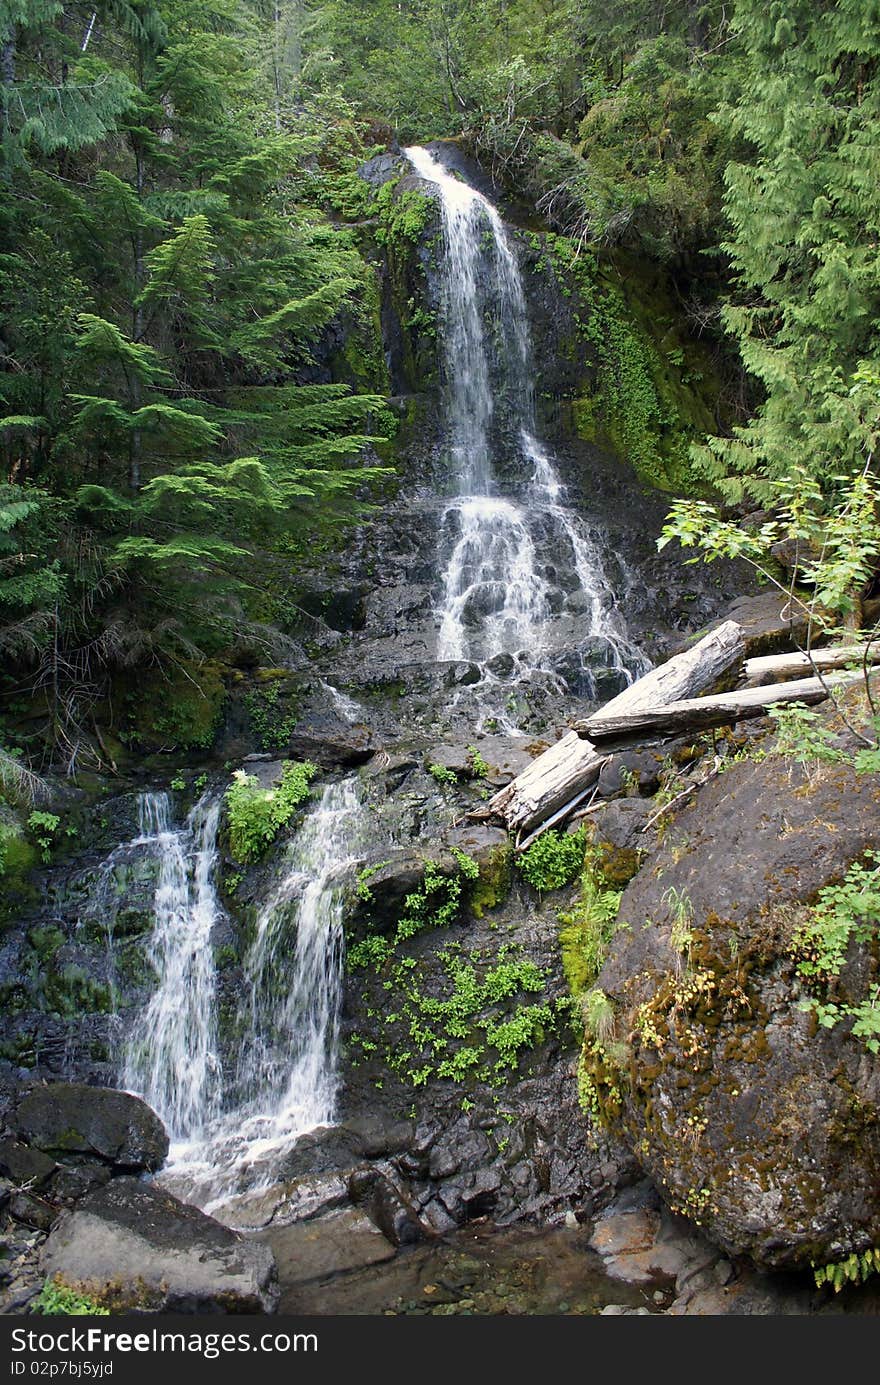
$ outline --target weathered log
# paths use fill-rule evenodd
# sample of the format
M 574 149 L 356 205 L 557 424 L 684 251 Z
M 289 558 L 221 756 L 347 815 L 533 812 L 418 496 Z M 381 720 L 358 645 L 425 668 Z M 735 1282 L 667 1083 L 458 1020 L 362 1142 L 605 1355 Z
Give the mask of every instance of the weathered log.
M 572 730 L 536 759 L 515 779 L 498 791 L 486 804 L 492 814 L 502 818 L 511 832 L 526 833 L 577 797 L 594 782 L 607 758 L 605 752 L 597 750 Z
M 592 738 L 594 726 L 603 727 L 606 720 L 690 698 L 711 687 L 727 672 L 743 660 L 745 647 L 742 629 L 735 621 L 727 621 L 710 632 L 691 648 L 675 656 L 636 681 L 587 720 L 575 723 L 575 730 L 586 739 Z
M 567 805 L 576 806 L 582 793 L 594 783 L 606 758 L 606 751 L 595 749 L 577 722 L 574 730 L 541 755 L 518 776 L 489 800 L 487 807 L 491 815 L 499 818 L 522 840 L 551 817 L 560 820 Z M 694 646 L 643 677 L 606 705 L 600 716 L 614 709 L 629 713 L 641 708 L 690 696 L 713 685 L 729 669 L 743 660 L 744 646 L 741 628 L 735 621 L 728 621 L 712 631 Z
M 642 734 L 671 734 L 715 727 L 766 714 L 770 704 L 793 702 L 816 703 L 826 699 L 830 690 L 835 691 L 861 680 L 862 672 L 832 673 L 824 680 L 817 677 L 743 689 L 711 697 L 686 699 L 659 706 L 632 711 L 609 719 L 605 714 L 598 729 L 590 728 L 599 742 L 622 740 Z
M 745 661 L 744 673 L 747 683 L 753 686 L 808 674 L 815 668 L 821 671 L 845 667 L 866 661 L 869 666 L 880 662 L 880 641 L 869 645 L 865 644 L 814 649 L 810 654 L 794 652 L 757 657 Z

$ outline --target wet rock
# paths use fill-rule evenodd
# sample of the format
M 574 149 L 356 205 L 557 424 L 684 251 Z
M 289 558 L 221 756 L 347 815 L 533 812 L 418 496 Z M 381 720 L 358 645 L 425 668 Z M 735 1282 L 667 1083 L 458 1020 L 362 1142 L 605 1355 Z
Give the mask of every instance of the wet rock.
M 373 754 L 374 748 L 371 732 L 365 726 L 352 725 L 334 717 L 317 715 L 299 722 L 287 743 L 287 757 L 296 760 L 309 760 L 326 769 L 350 767 L 364 763 Z
M 26 1185 L 32 1190 L 40 1190 L 47 1187 L 58 1167 L 56 1161 L 38 1149 L 27 1146 L 9 1138 L 0 1140 L 0 1174 L 9 1179 L 14 1185 L 21 1186 Z
M 598 782 L 600 795 L 610 797 L 625 791 L 637 791 L 642 794 L 652 795 L 659 786 L 659 771 L 663 756 L 662 752 L 649 751 L 630 751 L 614 754 L 601 769 Z
M 9 1215 L 15 1220 L 38 1231 L 47 1232 L 57 1218 L 57 1208 L 47 1201 L 18 1191 L 10 1198 L 8 1206 Z
M 347 1183 L 352 1202 L 361 1207 L 393 1246 L 414 1244 L 425 1238 L 425 1229 L 412 1203 L 391 1180 L 386 1174 L 372 1165 L 353 1171 Z
M 589 1244 L 602 1258 L 608 1276 L 634 1285 L 673 1280 L 677 1287 L 719 1261 L 719 1251 L 698 1235 L 684 1218 L 674 1216 L 664 1207 L 652 1185 L 642 1185 L 636 1189 L 629 1190 L 601 1215 L 593 1230 Z
M 721 620 L 713 622 L 709 629 L 729 618 L 743 627 L 746 658 L 787 651 L 801 645 L 807 634 L 807 617 L 796 605 L 788 602 L 782 593 L 767 591 L 759 594 L 740 598 L 732 604 Z
M 470 856 L 482 869 L 492 867 L 497 861 L 499 853 L 504 853 L 509 848 L 509 838 L 505 829 L 474 823 L 449 832 L 444 839 L 444 844 L 449 847 L 454 847 Z
M 354 1135 L 365 1158 L 380 1158 L 406 1148 L 412 1142 L 414 1133 L 412 1120 L 401 1120 L 382 1115 L 375 1111 L 362 1111 L 343 1122 L 342 1129 L 349 1131 Z
M 168 1136 L 160 1119 L 145 1102 L 126 1092 L 77 1084 L 57 1083 L 34 1088 L 18 1105 L 15 1120 L 16 1132 L 27 1143 L 59 1160 L 78 1155 L 92 1156 L 120 1171 L 156 1170 L 165 1159 L 169 1146 Z
M 384 153 L 374 157 L 358 167 L 358 175 L 374 188 L 379 188 L 389 181 L 396 180 L 411 167 L 405 157 L 399 153 Z
M 281 1177 L 296 1178 L 306 1174 L 330 1172 L 340 1170 L 349 1170 L 362 1160 L 364 1152 L 362 1141 L 354 1128 L 333 1126 L 320 1128 L 302 1135 L 277 1167 Z
M 478 1168 L 490 1149 L 490 1142 L 482 1132 L 474 1128 L 466 1117 L 461 1117 L 443 1133 L 431 1150 L 429 1165 L 430 1176 L 435 1179 L 444 1179 L 456 1173 L 463 1167 Z
M 615 1036 L 630 1036 L 617 1125 L 673 1206 L 696 1219 L 704 1233 L 733 1257 L 750 1256 L 761 1268 L 784 1269 L 836 1262 L 880 1240 L 880 1061 L 844 1023 L 824 1029 L 802 1008 L 806 990 L 793 945 L 820 888 L 840 878 L 880 836 L 880 803 L 873 777 L 842 764 L 816 763 L 804 769 L 771 755 L 762 762 L 740 762 L 706 785 L 668 827 L 662 845 L 624 892 L 619 918 L 627 927 L 616 933 L 598 981 L 615 1009 Z M 835 1004 L 856 1004 L 870 994 L 875 965 L 864 950 L 852 949 L 833 986 Z M 609 1071 L 596 1070 L 600 1085 L 613 1078 L 615 1057 L 608 1052 Z
M 425 857 L 413 851 L 388 851 L 386 859 L 367 865 L 370 875 L 364 879 L 362 890 L 358 897 L 352 900 L 348 924 L 349 937 L 356 940 L 369 928 L 369 932 L 386 932 L 394 928 L 407 896 L 417 889 L 425 874 Z
M 431 747 L 425 758 L 425 766 L 438 765 L 455 774 L 461 779 L 471 779 L 478 777 L 475 770 L 476 756 L 486 767 L 484 772 L 481 768 L 480 778 L 493 787 L 500 787 L 509 782 L 530 764 L 533 757 L 524 746 L 522 740 L 510 737 L 481 735 L 474 737 L 466 743 L 444 744 Z
M 269 1226 L 282 1227 L 318 1216 L 348 1202 L 348 1181 L 345 1172 L 310 1174 L 257 1191 L 245 1193 L 230 1199 L 223 1206 L 223 1223 L 236 1230 L 262 1230 Z
M 270 1313 L 277 1307 L 278 1293 L 274 1259 L 268 1245 L 245 1239 L 193 1207 L 183 1203 L 155 1186 L 121 1176 L 99 1191 L 90 1194 L 75 1210 L 62 1214 L 47 1239 L 41 1258 L 44 1273 L 78 1286 L 118 1312 L 130 1310 L 184 1313 Z
M 447 666 L 443 678 L 445 686 L 449 687 L 474 685 L 480 683 L 482 675 L 479 665 L 472 662 L 456 662 Z
M 643 850 L 648 841 L 644 828 L 656 810 L 652 801 L 635 798 L 628 798 L 613 801 L 595 815 L 593 825 L 595 843 L 622 851 Z
M 334 1274 L 367 1267 L 393 1258 L 397 1250 L 364 1212 L 356 1208 L 347 1208 L 328 1213 L 322 1217 L 261 1233 L 261 1237 L 271 1249 L 278 1267 L 279 1279 L 287 1286 L 294 1286 Z M 281 1304 L 281 1311 L 290 1311 L 286 1301 Z

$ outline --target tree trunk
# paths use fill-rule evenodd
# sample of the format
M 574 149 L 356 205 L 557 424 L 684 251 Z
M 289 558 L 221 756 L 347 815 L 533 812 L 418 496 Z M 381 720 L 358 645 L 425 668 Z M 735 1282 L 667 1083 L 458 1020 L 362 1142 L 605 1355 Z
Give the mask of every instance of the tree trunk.
M 865 660 L 869 666 L 880 661 L 880 642 L 872 645 L 863 644 L 813 650 L 810 654 L 794 652 L 753 658 L 745 662 L 744 671 L 747 682 L 752 686 L 808 674 L 817 669 L 821 671 L 859 664 Z
M 685 699 L 653 707 L 646 707 L 603 719 L 600 730 L 593 732 L 596 740 L 618 742 L 636 737 L 687 732 L 733 723 L 742 719 L 764 715 L 771 704 L 797 701 L 812 703 L 823 701 L 832 692 L 862 680 L 863 672 L 832 673 L 824 680 L 815 677 L 738 690 L 713 697 Z
M 596 780 L 607 756 L 572 731 L 536 759 L 514 780 L 496 793 L 486 805 L 490 813 L 503 819 L 511 832 L 526 834 L 576 797 Z
M 742 628 L 734 621 L 727 621 L 708 634 L 691 648 L 675 656 L 638 680 L 585 721 L 575 723 L 575 730 L 587 739 L 600 735 L 607 720 L 693 697 L 716 684 L 723 675 L 742 661 L 745 648 Z
M 584 790 L 594 783 L 607 757 L 606 750 L 596 748 L 586 736 L 582 727 L 591 727 L 595 718 L 590 718 L 541 755 L 524 771 L 489 800 L 487 807 L 489 813 L 502 819 L 510 830 L 522 839 L 568 804 L 574 807 Z M 742 629 L 736 622 L 728 621 L 706 636 L 694 646 L 638 680 L 595 715 L 600 718 L 613 711 L 632 714 L 644 708 L 691 695 L 716 683 L 723 674 L 742 660 L 744 649 Z

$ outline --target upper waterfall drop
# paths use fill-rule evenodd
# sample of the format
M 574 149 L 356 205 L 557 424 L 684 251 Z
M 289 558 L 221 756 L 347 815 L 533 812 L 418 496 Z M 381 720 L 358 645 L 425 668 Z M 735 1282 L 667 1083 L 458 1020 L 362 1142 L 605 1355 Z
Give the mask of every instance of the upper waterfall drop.
M 487 197 L 449 172 L 429 150 L 412 146 L 404 151 L 416 174 L 437 187 L 444 241 L 441 294 L 445 396 L 444 420 L 454 498 L 447 503 L 440 518 L 441 598 L 436 610 L 438 660 L 476 660 L 483 668 L 477 693 L 477 729 L 490 722 L 511 732 L 521 729 L 499 707 L 497 679 L 485 666 L 500 654 L 513 661 L 513 679 L 524 687 L 540 671 L 564 693 L 564 680 L 554 673 L 553 657 L 572 635 L 561 628 L 559 617 L 572 590 L 579 592 L 580 638 L 600 637 L 607 651 L 607 663 L 625 685 L 650 665 L 630 639 L 605 574 L 600 552 L 575 511 L 566 502 L 565 488 L 537 434 L 531 340 L 526 301 L 515 251 L 500 214 Z M 569 591 L 559 584 L 559 566 L 566 568 Z M 503 488 L 495 465 L 499 460 L 506 466 Z M 512 486 L 507 478 L 511 471 L 523 478 Z

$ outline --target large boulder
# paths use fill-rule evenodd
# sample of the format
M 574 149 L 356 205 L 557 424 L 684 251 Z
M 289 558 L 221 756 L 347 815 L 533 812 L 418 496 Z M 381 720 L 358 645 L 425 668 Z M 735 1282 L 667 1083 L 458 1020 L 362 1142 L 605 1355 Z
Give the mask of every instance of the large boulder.
M 856 773 L 851 764 L 815 761 L 804 768 L 772 754 L 762 761 L 742 761 L 706 786 L 666 830 L 662 846 L 624 891 L 616 934 L 597 984 L 611 1002 L 584 1053 L 595 1096 L 612 1128 L 623 1135 L 674 1208 L 688 1215 L 733 1256 L 748 1255 L 762 1268 L 799 1268 L 834 1263 L 880 1242 L 880 1062 L 847 1022 L 822 1028 L 805 1002 L 811 993 L 842 1006 L 864 1001 L 877 986 L 876 941 L 852 945 L 830 992 L 811 986 L 798 966 L 804 954 L 798 935 L 821 888 L 841 877 L 880 837 L 880 787 L 873 773 Z
M 72 1083 L 54 1083 L 33 1088 L 19 1103 L 15 1118 L 16 1132 L 23 1141 L 61 1161 L 80 1156 L 98 1159 L 119 1171 L 153 1171 L 160 1167 L 168 1153 L 169 1139 L 161 1120 L 145 1102 L 127 1092 Z
M 47 1276 L 57 1276 L 116 1312 L 137 1310 L 153 1312 L 251 1314 L 274 1312 L 279 1302 L 275 1261 L 269 1246 L 243 1237 L 158 1187 L 130 1177 L 121 1177 L 83 1199 L 73 1211 L 62 1214 L 49 1235 L 42 1252 L 42 1267 Z

